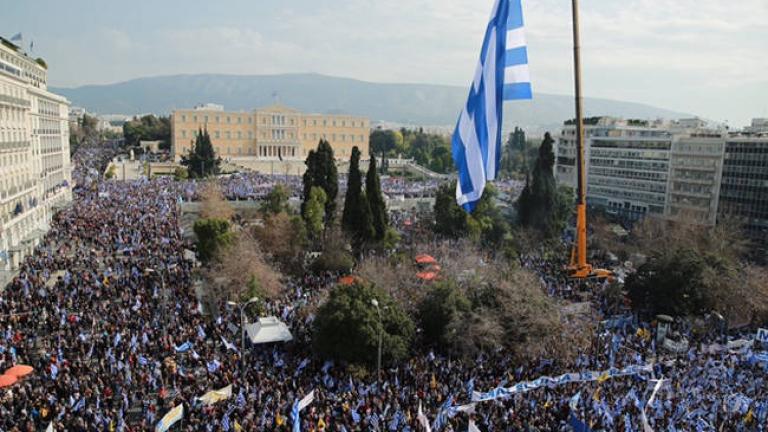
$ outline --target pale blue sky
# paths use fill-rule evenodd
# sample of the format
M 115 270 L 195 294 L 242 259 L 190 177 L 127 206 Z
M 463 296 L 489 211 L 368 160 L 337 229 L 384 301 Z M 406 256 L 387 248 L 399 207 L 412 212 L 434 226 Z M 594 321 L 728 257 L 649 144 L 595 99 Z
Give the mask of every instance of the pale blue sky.
M 378 82 L 417 82 L 469 86 L 473 73 L 492 0 L 135 0 L 1 0 L 0 33 L 6 37 L 22 31 L 27 44 L 34 39 L 34 55 L 44 57 L 50 65 L 49 81 L 56 86 L 108 83 L 146 76 L 205 72 L 247 74 L 314 72 Z M 582 0 L 585 95 L 647 103 L 741 126 L 754 116 L 768 117 L 768 0 Z M 533 91 L 566 94 L 572 93 L 570 0 L 523 0 L 527 24 Z

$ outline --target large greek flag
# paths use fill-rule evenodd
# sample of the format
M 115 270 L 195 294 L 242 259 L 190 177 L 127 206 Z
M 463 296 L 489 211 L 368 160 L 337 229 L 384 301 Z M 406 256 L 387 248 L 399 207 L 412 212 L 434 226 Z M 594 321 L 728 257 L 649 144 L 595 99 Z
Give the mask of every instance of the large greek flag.
M 496 0 L 486 32 L 479 61 L 466 105 L 461 113 L 452 141 L 453 158 L 459 173 L 456 194 L 458 204 L 470 213 L 482 195 L 486 182 L 495 179 L 501 158 L 501 135 L 503 104 L 504 100 L 532 99 L 532 95 L 524 30 L 521 0 Z

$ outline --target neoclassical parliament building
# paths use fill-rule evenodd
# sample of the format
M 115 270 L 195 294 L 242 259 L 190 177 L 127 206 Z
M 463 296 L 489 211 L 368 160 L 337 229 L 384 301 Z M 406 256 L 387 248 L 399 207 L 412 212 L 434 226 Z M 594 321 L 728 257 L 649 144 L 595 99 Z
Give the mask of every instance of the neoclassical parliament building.
M 254 159 L 266 161 L 284 160 L 291 161 L 305 160 L 308 151 L 315 148 L 321 139 L 327 140 L 333 148 L 337 159 L 348 159 L 354 146 L 358 147 L 363 155 L 367 157 L 369 149 L 370 119 L 348 115 L 307 114 L 281 105 L 274 105 L 249 112 L 227 112 L 221 105 L 207 104 L 188 110 L 175 110 L 171 118 L 172 152 L 175 160 L 180 160 L 181 156 L 187 154 L 194 144 L 195 138 L 199 130 L 207 129 L 216 153 L 221 157 L 227 159 Z

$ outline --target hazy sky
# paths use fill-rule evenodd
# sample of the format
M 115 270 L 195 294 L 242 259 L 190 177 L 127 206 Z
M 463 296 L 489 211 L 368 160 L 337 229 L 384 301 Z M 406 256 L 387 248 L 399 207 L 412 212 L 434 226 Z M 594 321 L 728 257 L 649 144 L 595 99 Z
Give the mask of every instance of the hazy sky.
M 314 72 L 378 82 L 412 82 L 469 86 L 493 0 L 130 0 L 3 0 L 0 33 L 6 37 L 22 31 L 27 42 L 34 40 L 34 55 L 47 59 L 51 86 L 66 86 L 116 82 L 144 76 L 206 72 L 244 74 Z M 647 103 L 741 126 L 754 116 L 768 117 L 768 0 L 581 0 L 585 95 Z M 569 0 L 523 0 L 534 91 L 572 95 L 572 54 Z

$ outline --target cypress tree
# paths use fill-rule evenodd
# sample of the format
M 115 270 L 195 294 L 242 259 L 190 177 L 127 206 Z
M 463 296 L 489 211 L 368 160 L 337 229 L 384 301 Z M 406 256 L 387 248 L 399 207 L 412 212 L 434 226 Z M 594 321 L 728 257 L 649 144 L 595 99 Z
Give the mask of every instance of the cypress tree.
M 375 156 L 371 156 L 368 171 L 366 175 L 366 189 L 365 193 L 371 212 L 371 218 L 375 234 L 375 240 L 382 240 L 385 236 L 388 225 L 388 220 L 385 202 L 382 195 L 379 176 L 377 172 Z
M 305 163 L 307 167 L 303 177 L 303 191 L 302 214 L 305 215 L 306 210 L 306 206 L 312 187 L 319 187 L 323 189 L 326 195 L 325 210 L 325 223 L 327 227 L 333 220 L 335 215 L 336 203 L 335 201 L 338 194 L 338 175 L 332 147 L 326 140 L 321 140 L 316 150 L 311 150 L 308 155 Z
M 361 154 L 357 146 L 352 149 L 350 161 L 350 167 L 344 206 L 342 217 L 342 227 L 346 233 L 352 237 L 354 247 L 358 252 L 364 243 L 371 240 L 374 235 L 374 231 L 371 219 L 371 211 L 366 197 L 362 190 L 362 175 L 359 168 L 359 162 Z
M 557 223 L 557 213 L 558 194 L 557 187 L 553 172 L 555 158 L 553 150 L 554 141 L 547 132 L 539 149 L 539 154 L 533 171 L 532 182 L 526 182 L 526 186 L 517 204 L 521 224 L 534 227 L 547 236 L 556 235 Z

